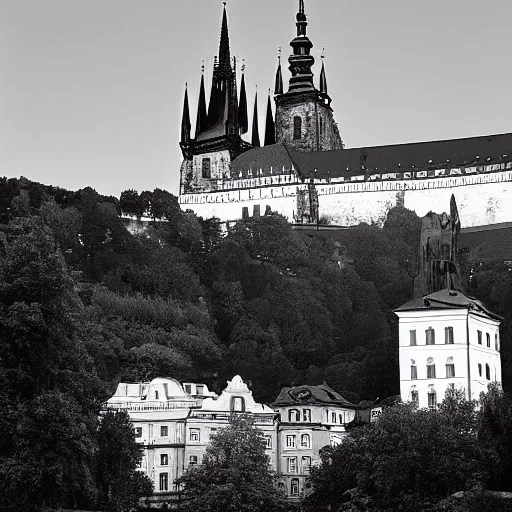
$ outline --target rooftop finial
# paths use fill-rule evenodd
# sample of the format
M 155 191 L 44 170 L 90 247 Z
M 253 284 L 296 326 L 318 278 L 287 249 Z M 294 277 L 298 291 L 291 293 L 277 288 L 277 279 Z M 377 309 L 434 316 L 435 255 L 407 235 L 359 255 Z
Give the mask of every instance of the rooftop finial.
M 241 70 L 242 74 L 245 70 L 245 59 L 242 59 L 242 63 Z
M 324 57 L 325 50 L 325 47 L 322 47 L 321 59 L 324 59 L 325 55 Z
M 205 63 L 204 59 L 202 59 L 201 70 L 201 74 L 204 75 L 205 69 Z
M 304 0 L 299 0 L 299 12 L 300 14 L 304 14 Z

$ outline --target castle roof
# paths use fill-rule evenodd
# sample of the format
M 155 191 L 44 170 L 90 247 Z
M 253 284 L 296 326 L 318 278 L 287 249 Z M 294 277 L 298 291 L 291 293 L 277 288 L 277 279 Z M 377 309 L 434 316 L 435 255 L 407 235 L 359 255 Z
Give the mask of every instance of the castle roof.
M 400 312 L 424 310 L 467 309 L 479 315 L 495 320 L 501 321 L 502 317 L 494 313 L 479 300 L 469 297 L 459 291 L 444 289 L 421 298 L 412 300 L 396 309 L 395 312 Z
M 288 172 L 293 167 L 301 177 L 322 179 L 366 174 L 415 170 L 499 163 L 512 159 L 512 133 L 465 138 L 369 147 L 362 147 L 328 151 L 310 152 L 300 152 L 282 143 L 260 148 L 254 148 L 236 158 L 233 163 L 233 169 L 236 173 L 262 169 L 262 176 L 268 176 L 272 166 L 273 174 L 281 174 L 284 167 Z
M 356 408 L 356 406 L 344 398 L 325 383 L 317 386 L 306 385 L 294 387 L 284 387 L 272 405 L 273 407 L 280 406 L 312 404 L 323 405 L 335 405 L 348 408 Z

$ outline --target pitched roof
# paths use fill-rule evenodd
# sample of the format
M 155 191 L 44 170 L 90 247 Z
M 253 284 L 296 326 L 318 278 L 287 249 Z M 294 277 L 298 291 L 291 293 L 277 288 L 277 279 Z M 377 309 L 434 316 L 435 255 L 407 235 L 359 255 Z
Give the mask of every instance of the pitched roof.
M 263 176 L 277 175 L 291 172 L 293 164 L 287 149 L 284 143 L 278 143 L 276 144 L 253 148 L 241 154 L 232 162 L 231 170 L 233 178 L 236 178 L 240 172 L 246 173 L 248 170 L 252 170 L 253 174 L 258 175 L 261 168 Z
M 440 168 L 448 165 L 452 167 L 467 165 L 481 165 L 501 162 L 512 159 L 512 133 L 467 138 L 367 147 L 351 148 L 331 151 L 305 152 L 298 151 L 281 143 L 262 148 L 254 148 L 235 159 L 232 165 L 236 172 L 259 169 L 263 169 L 263 175 L 267 175 L 271 165 L 274 169 L 273 174 L 277 174 L 275 169 L 284 167 L 288 169 L 293 165 L 300 176 L 321 178 L 346 177 L 364 172 L 369 174 L 402 170 Z M 277 154 L 281 155 L 278 161 L 273 162 Z
M 479 247 L 480 252 L 482 259 L 488 259 L 502 261 L 512 261 L 512 223 L 502 223 L 484 226 L 470 227 L 461 229 L 459 246 L 470 250 Z
M 469 297 L 459 291 L 450 291 L 446 288 L 419 299 L 415 299 L 395 309 L 395 312 L 422 310 L 449 309 L 468 309 L 480 315 L 496 320 L 502 320 L 502 317 L 494 313 L 479 300 Z
M 344 398 L 325 383 L 317 386 L 312 386 L 306 385 L 294 387 L 286 387 L 282 389 L 272 406 L 296 405 L 301 404 L 317 404 L 336 405 L 349 408 L 356 408 L 356 406 Z

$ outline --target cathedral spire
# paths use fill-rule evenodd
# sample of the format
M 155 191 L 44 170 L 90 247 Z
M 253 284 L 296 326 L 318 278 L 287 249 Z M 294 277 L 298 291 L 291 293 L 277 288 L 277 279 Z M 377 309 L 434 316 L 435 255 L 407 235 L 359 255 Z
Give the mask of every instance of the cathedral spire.
M 275 124 L 273 115 L 272 110 L 270 94 L 270 88 L 269 90 L 267 106 L 266 123 L 264 144 L 265 146 L 274 144 L 276 143 L 275 130 Z
M 181 142 L 184 143 L 189 142 L 190 138 L 191 130 L 190 115 L 189 110 L 188 91 L 187 84 L 185 84 L 185 91 L 183 111 L 181 129 Z
M 243 64 L 241 69 L 242 73 L 240 91 L 240 96 L 238 108 L 238 122 L 240 134 L 245 134 L 248 130 L 248 112 L 246 92 L 245 81 L 245 73 L 244 75 L 245 68 L 245 64 Z
M 200 89 L 198 104 L 197 116 L 196 121 L 196 130 L 195 137 L 197 138 L 201 132 L 205 131 L 207 124 L 207 120 L 206 101 L 205 97 L 204 74 L 204 60 L 202 66 Z
M 274 94 L 276 95 L 283 94 L 283 81 L 281 67 L 281 49 L 279 48 L 278 62 L 278 66 L 276 74 L 275 87 Z
M 321 70 L 319 88 L 320 92 L 326 94 L 328 93 L 327 88 L 327 83 L 325 71 L 324 61 L 324 57 L 322 54 L 322 66 Z
M 219 49 L 219 66 L 230 66 L 230 56 L 229 39 L 227 18 L 226 7 L 226 2 L 223 2 L 224 7 L 223 12 L 222 26 L 221 31 L 221 35 Z
M 259 131 L 258 124 L 258 103 L 257 90 L 256 90 L 254 106 L 253 120 L 252 129 L 252 139 L 251 143 L 253 147 L 259 147 L 260 145 Z
M 293 53 L 289 58 L 289 68 L 292 74 L 289 84 L 289 92 L 299 92 L 314 91 L 312 67 L 314 63 L 314 57 L 310 55 L 311 49 L 314 46 L 306 34 L 307 30 L 307 18 L 304 11 L 304 0 L 299 0 L 299 10 L 296 16 L 297 37 L 290 42 L 293 49 Z

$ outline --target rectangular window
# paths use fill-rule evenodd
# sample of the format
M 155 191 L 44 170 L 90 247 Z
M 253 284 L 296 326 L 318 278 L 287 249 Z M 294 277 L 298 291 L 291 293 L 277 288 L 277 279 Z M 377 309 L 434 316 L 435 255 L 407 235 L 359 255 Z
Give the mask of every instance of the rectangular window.
M 299 480 L 295 478 L 291 480 L 291 486 L 290 488 L 291 492 L 291 496 L 299 496 Z
M 161 426 L 160 431 L 160 436 L 163 437 L 167 437 L 168 435 L 168 426 Z
M 161 454 L 160 459 L 160 463 L 163 467 L 164 466 L 168 465 L 168 455 L 166 454 Z
M 435 364 L 428 364 L 427 367 L 427 378 L 436 378 Z
M 491 346 L 491 342 L 490 333 L 486 333 L 486 337 L 487 347 L 490 348 Z
M 428 407 L 432 409 L 432 408 L 436 408 L 437 404 L 436 392 L 429 392 L 428 395 Z
M 411 390 L 411 401 L 413 405 L 418 406 L 419 402 L 419 395 L 417 390 L 413 390 L 412 392 Z
M 271 449 L 272 447 L 272 437 L 270 435 L 266 435 L 264 436 L 265 442 L 265 448 L 267 449 Z
M 411 380 L 416 380 L 417 378 L 417 366 L 415 365 L 411 365 Z
M 452 344 L 454 343 L 453 328 L 454 327 L 445 327 L 445 344 Z
M 289 422 L 299 422 L 300 420 L 300 411 L 295 409 L 292 409 L 288 411 Z
M 303 456 L 302 459 L 302 472 L 305 473 L 309 473 L 311 464 L 311 457 L 309 456 Z
M 482 345 L 482 331 L 478 330 L 477 329 L 478 344 Z
M 191 455 L 189 458 L 189 465 L 196 465 L 198 462 L 198 457 L 194 455 Z
M 202 385 L 196 385 L 196 394 L 199 395 L 203 395 L 204 393 L 204 386 Z
M 185 393 L 189 395 L 193 394 L 191 392 L 191 385 L 189 384 L 185 384 L 184 386 L 185 390 Z
M 496 332 L 495 337 L 495 350 L 498 351 L 499 351 L 499 344 L 498 339 L 498 335 Z
M 482 363 L 481 365 L 479 362 L 478 367 L 479 376 L 482 377 Z
M 289 448 L 295 448 L 296 446 L 296 436 L 294 435 L 287 435 L 286 438 L 286 447 Z
M 426 335 L 426 345 L 434 345 L 435 343 L 435 333 L 434 329 L 430 327 L 430 328 L 425 331 Z
M 202 178 L 206 179 L 210 179 L 211 177 L 211 159 L 209 158 L 203 158 L 202 161 Z
M 416 338 L 416 330 L 410 330 L 410 346 L 415 346 L 417 345 Z
M 331 419 L 332 423 L 336 423 L 336 414 L 337 413 L 333 412 L 331 414 Z
M 311 409 L 303 409 L 303 421 L 306 422 L 311 422 Z
M 160 473 L 159 478 L 159 490 L 162 491 L 168 491 L 168 473 Z
M 300 140 L 302 137 L 302 120 L 300 116 L 295 116 L 293 121 L 294 123 L 293 139 L 296 140 Z
M 193 442 L 199 442 L 200 440 L 200 429 L 190 429 L 190 441 Z
M 288 473 L 295 474 L 298 472 L 297 469 L 297 458 L 295 457 L 289 457 L 288 460 Z
M 455 377 L 455 371 L 454 364 L 452 363 L 450 364 L 446 364 L 446 377 L 448 378 Z
M 139 438 L 142 437 L 142 427 L 135 427 L 134 430 L 135 438 Z

